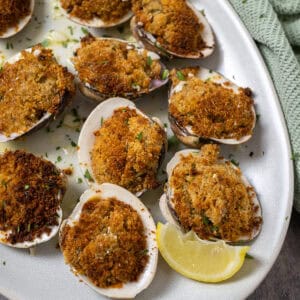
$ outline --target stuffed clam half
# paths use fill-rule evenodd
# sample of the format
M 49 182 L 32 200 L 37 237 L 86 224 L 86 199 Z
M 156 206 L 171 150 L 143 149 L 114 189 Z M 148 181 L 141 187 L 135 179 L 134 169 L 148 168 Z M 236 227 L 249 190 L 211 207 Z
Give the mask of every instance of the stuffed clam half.
M 150 118 L 138 109 L 133 102 L 122 98 L 111 98 L 97 106 L 94 111 L 90 114 L 81 131 L 79 138 L 79 146 L 78 155 L 80 166 L 86 179 L 91 186 L 107 182 L 119 185 L 127 189 L 138 196 L 144 192 L 156 188 L 159 184 L 157 180 L 157 174 L 167 149 L 167 139 L 165 130 L 163 124 L 156 118 Z
M 61 8 L 64 13 L 70 20 L 82 25 L 90 27 L 99 28 L 106 28 L 116 26 L 121 24 L 127 21 L 132 17 L 131 4 L 131 0 L 104 0 L 100 1 L 86 0 L 60 0 L 60 4 Z
M 61 204 L 66 188 L 66 176 L 50 162 L 26 152 L 18 150 L 14 152 L 8 151 L 0 155 L 0 243 L 13 247 L 20 248 L 31 248 L 38 244 L 46 242 L 56 235 L 62 220 L 62 213 Z
M 196 147 L 209 140 L 225 144 L 240 144 L 246 142 L 252 137 L 254 128 L 256 123 L 256 115 L 251 90 L 248 88 L 241 88 L 236 85 L 225 78 L 220 74 L 204 68 L 194 67 L 179 69 L 175 69 L 171 71 L 171 79 L 172 83 L 169 95 L 169 105 L 168 112 L 172 130 L 180 141 L 191 147 Z
M 215 47 L 214 34 L 205 16 L 194 8 L 192 4 L 185 0 L 133 0 L 133 8 L 134 16 L 131 21 L 131 27 L 133 34 L 137 40 L 141 41 L 147 49 L 158 53 L 169 58 L 176 57 L 197 59 L 206 57 L 212 54 Z
M 60 113 L 70 101 L 75 93 L 74 76 L 68 70 L 57 63 L 53 55 L 52 50 L 43 48 L 40 44 L 32 48 L 26 49 L 9 59 L 3 66 L 0 72 L 0 142 L 6 142 L 17 138 L 40 128 L 48 123 Z
M 158 55 L 142 48 L 136 44 L 118 39 L 110 38 L 96 38 L 91 36 L 87 36 L 81 40 L 81 46 L 74 55 L 73 62 L 80 81 L 79 86 L 81 92 L 86 96 L 98 102 L 115 96 L 133 99 L 159 88 L 168 82 L 168 72 L 165 66 L 161 63 Z
M 167 166 L 168 180 L 165 191 L 160 200 L 160 208 L 163 215 L 167 221 L 178 226 L 185 232 L 192 230 L 202 239 L 207 240 L 215 240 L 220 239 L 233 243 L 252 240 L 258 235 L 261 229 L 262 221 L 262 215 L 261 208 L 254 189 L 242 174 L 240 169 L 229 161 L 219 157 L 219 146 L 212 144 L 206 144 L 199 150 L 188 149 L 177 152 Z
M 158 255 L 158 250 L 155 237 L 156 228 L 152 217 L 148 210 L 140 200 L 128 191 L 116 185 L 106 183 L 91 188 L 83 193 L 79 202 L 68 219 L 63 222 L 60 231 L 60 244 L 66 263 L 70 265 L 75 274 L 79 275 L 81 279 L 97 292 L 111 298 L 131 299 L 149 286 L 156 272 Z
M 0 0 L 0 39 L 4 38 L 8 38 L 13 36 L 21 31 L 30 21 L 32 17 L 34 10 L 35 0 Z

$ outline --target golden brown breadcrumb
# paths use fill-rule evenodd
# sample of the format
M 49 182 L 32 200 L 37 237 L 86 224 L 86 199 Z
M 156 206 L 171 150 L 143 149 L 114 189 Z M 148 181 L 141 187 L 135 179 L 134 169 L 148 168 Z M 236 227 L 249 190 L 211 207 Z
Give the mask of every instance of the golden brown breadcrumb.
M 39 45 L 33 47 L 31 52 L 25 51 L 20 52 L 23 58 L 14 63 L 5 63 L 0 73 L 0 133 L 9 136 L 13 133 L 25 133 L 41 119 L 47 112 L 56 115 L 75 93 L 74 76 L 56 62 L 53 56 L 52 50 L 46 49 Z
M 242 175 L 240 169 L 232 166 L 230 162 L 223 163 L 218 161 L 219 151 L 219 146 L 210 144 L 212 145 L 204 145 L 201 149 L 201 154 L 196 152 L 181 158 L 180 162 L 174 169 L 169 182 L 170 186 L 174 193 L 172 197 L 172 201 L 176 215 L 185 231 L 194 230 L 200 238 L 209 239 L 213 237 L 231 241 L 237 241 L 244 236 L 251 236 L 253 232 L 259 227 L 262 221 L 261 217 L 255 216 L 258 208 L 253 201 L 255 193 L 252 187 L 246 186 L 241 177 Z
M 158 124 L 136 113 L 136 111 L 128 108 L 120 108 L 114 112 L 112 117 L 104 121 L 103 125 L 99 130 L 95 132 L 95 142 L 91 153 L 92 167 L 95 178 L 98 183 L 110 182 L 124 187 L 134 193 L 149 189 L 155 188 L 157 185 L 156 175 L 158 170 L 161 157 L 164 150 L 165 132 Z
M 99 18 L 103 21 L 108 24 L 115 23 L 127 14 L 130 10 L 131 4 L 131 0 L 60 0 L 62 6 L 71 16 L 76 17 L 83 20 L 90 20 L 94 18 Z
M 206 45 L 201 36 L 203 29 L 203 25 L 199 22 L 198 18 L 190 7 L 187 5 L 185 0 L 132 0 L 133 8 L 132 8 L 136 18 L 136 23 L 141 23 L 145 31 L 152 34 L 156 39 L 160 47 L 171 52 L 183 55 L 191 54 L 196 56 Z
M 27 16 L 31 13 L 30 8 L 30 0 L 0 0 L 0 36 L 7 31 L 8 28 L 13 27 L 15 26 L 17 30 L 17 27 L 19 21 Z
M 161 66 L 159 62 L 148 58 L 146 50 L 137 51 L 131 46 L 126 43 L 111 39 L 98 39 L 90 36 L 82 40 L 82 47 L 77 50 L 76 55 L 73 60 L 79 77 L 81 81 L 88 84 L 102 94 L 113 96 L 125 96 L 128 94 L 132 94 L 136 95 L 140 93 L 147 93 L 151 87 L 152 81 L 161 77 Z
M 128 282 L 136 281 L 144 269 L 148 261 L 149 257 L 147 253 L 147 248 L 145 230 L 141 219 L 137 212 L 130 206 L 120 201 L 115 198 L 103 199 L 99 197 L 94 197 L 86 202 L 83 207 L 81 213 L 80 218 L 71 228 L 68 224 L 62 229 L 61 246 L 66 262 L 71 265 L 77 273 L 87 276 L 95 285 L 102 288 L 119 287 Z
M 253 110 L 253 100 L 249 89 L 240 89 L 238 94 L 231 89 L 222 86 L 209 80 L 204 81 L 193 75 L 197 74 L 199 68 L 187 68 L 179 70 L 184 77 L 184 84 L 181 90 L 175 92 L 171 95 L 169 109 L 170 117 L 174 119 L 179 127 L 184 128 L 189 127 L 195 135 L 204 138 L 233 139 L 238 140 L 247 135 L 252 135 L 255 116 Z M 171 78 L 174 87 L 182 81 L 178 77 L 178 70 L 174 69 L 171 72 Z
M 31 241 L 45 233 L 50 233 L 50 227 L 58 224 L 58 217 L 57 213 L 65 190 L 65 178 L 57 168 L 50 162 L 23 151 L 18 150 L 14 152 L 8 151 L 0 156 L 0 231 L 11 231 L 7 238 L 7 242 L 12 244 L 19 243 L 26 241 Z M 60 192 L 60 198 L 57 197 Z

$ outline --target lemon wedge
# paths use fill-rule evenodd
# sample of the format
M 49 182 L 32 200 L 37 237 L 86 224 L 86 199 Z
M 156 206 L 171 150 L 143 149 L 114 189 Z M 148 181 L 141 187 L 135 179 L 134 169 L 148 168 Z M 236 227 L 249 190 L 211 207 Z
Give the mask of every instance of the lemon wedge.
M 207 282 L 218 282 L 223 281 L 231 277 L 242 267 L 246 254 L 250 247 L 246 246 L 231 246 L 222 241 L 212 242 L 199 239 L 197 235 L 191 231 L 185 234 L 183 234 L 175 225 L 158 223 L 157 228 L 157 241 L 160 252 L 163 257 L 170 266 L 172 268 L 179 273 L 187 277 L 198 281 Z

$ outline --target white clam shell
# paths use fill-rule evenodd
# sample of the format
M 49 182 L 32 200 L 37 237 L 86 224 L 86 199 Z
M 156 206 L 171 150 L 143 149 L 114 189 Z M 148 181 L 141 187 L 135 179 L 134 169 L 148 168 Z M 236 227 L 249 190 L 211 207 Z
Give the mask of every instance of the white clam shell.
M 204 58 L 210 56 L 213 52 L 215 48 L 215 39 L 213 31 L 206 17 L 200 12 L 188 1 L 185 3 L 190 7 L 197 17 L 199 21 L 199 23 L 203 24 L 203 30 L 201 33 L 202 40 L 205 42 L 206 46 L 205 48 L 201 49 L 197 55 L 190 54 L 184 55 L 164 49 L 163 52 L 161 48 L 156 46 L 156 39 L 151 33 L 147 32 L 143 29 L 142 24 L 136 23 L 135 17 L 132 18 L 131 23 L 131 28 L 135 38 L 142 42 L 146 47 L 154 51 L 157 51 L 159 54 L 172 57 L 172 56 L 176 57 L 196 59 L 200 58 Z
M 92 112 L 89 116 L 84 124 L 79 136 L 78 145 L 79 145 L 78 156 L 79 163 L 84 175 L 87 169 L 88 171 L 93 178 L 95 178 L 92 167 L 91 155 L 90 154 L 94 145 L 95 139 L 94 132 L 101 128 L 101 120 L 104 121 L 109 118 L 113 116 L 115 110 L 121 107 L 127 107 L 135 110 L 140 115 L 150 120 L 150 118 L 138 109 L 134 103 L 126 99 L 116 97 L 118 98 L 111 98 L 99 104 Z M 152 118 L 152 121 L 157 123 L 166 131 L 161 121 L 156 118 Z M 98 185 L 96 182 L 90 181 L 86 182 L 91 186 Z M 146 190 L 142 190 L 135 195 L 140 196 Z M 165 142 L 165 147 L 167 147 L 167 139 Z
M 116 298 L 129 299 L 133 298 L 139 293 L 150 285 L 156 273 L 158 257 L 158 248 L 156 242 L 155 231 L 156 233 L 156 227 L 152 217 L 145 205 L 135 196 L 125 189 L 113 184 L 105 183 L 100 185 L 95 185 L 90 189 L 85 191 L 82 195 L 79 202 L 68 219 L 64 220 L 60 230 L 61 234 L 65 225 L 73 226 L 74 222 L 79 220 L 83 206 L 87 201 L 95 196 L 99 196 L 104 199 L 114 197 L 118 200 L 131 206 L 140 216 L 144 226 L 147 246 L 149 257 L 149 261 L 142 274 L 139 275 L 138 281 L 126 283 L 120 288 L 100 288 L 94 285 L 86 276 L 80 275 L 79 276 L 84 282 L 98 293 L 111 298 Z
M 76 23 L 81 25 L 90 27 L 95 28 L 108 28 L 116 26 L 126 22 L 127 21 L 133 16 L 133 13 L 131 11 L 127 12 L 124 16 L 115 22 L 113 23 L 107 23 L 102 20 L 102 19 L 95 17 L 93 19 L 89 20 L 85 20 L 71 15 L 64 9 L 59 0 L 59 6 L 65 16 L 72 21 Z
M 172 176 L 174 168 L 180 163 L 182 156 L 187 156 L 191 154 L 200 155 L 202 150 L 188 149 L 184 149 L 186 150 L 179 151 L 175 154 L 168 164 L 166 170 L 168 178 L 168 182 L 165 193 L 161 197 L 159 203 L 160 209 L 162 214 L 166 220 L 170 223 L 175 225 L 180 228 L 181 228 L 180 224 L 176 218 L 175 211 L 173 211 L 173 207 L 172 200 L 173 193 L 172 189 L 169 184 L 171 176 Z M 259 234 L 261 230 L 261 226 L 255 229 L 250 236 L 242 236 L 239 238 L 239 242 L 244 242 L 252 240 Z M 260 217 L 262 216 L 262 212 L 260 203 L 255 192 L 251 192 L 253 204 L 258 207 L 255 216 Z M 242 183 L 247 187 L 252 187 L 247 178 L 243 175 L 241 175 Z M 230 161 L 223 159 L 217 162 L 223 164 L 221 163 L 230 162 Z M 231 163 L 232 168 L 239 169 L 235 165 Z M 216 239 L 213 236 L 212 239 Z M 230 242 L 229 240 L 225 242 Z
M 234 91 L 234 93 L 238 94 L 241 92 L 239 86 L 229 80 L 219 73 L 211 70 L 207 69 L 201 67 L 196 75 L 200 79 L 204 81 L 209 80 L 215 83 L 219 84 L 223 87 Z M 202 143 L 198 141 L 203 137 L 201 137 L 196 135 L 193 131 L 191 127 L 185 127 L 184 130 L 178 126 L 170 115 L 170 120 L 172 129 L 176 135 L 179 140 L 185 144 L 192 147 L 197 146 Z M 214 138 L 215 137 L 203 138 L 205 139 L 209 139 L 216 142 L 224 144 L 233 145 L 241 144 L 247 142 L 253 135 L 247 135 L 239 139 L 226 138 L 222 139 Z M 182 91 L 187 81 L 181 81 L 175 86 L 171 86 L 169 99 L 169 103 L 171 103 L 171 96 L 175 93 Z M 256 114 L 255 109 L 253 104 L 252 107 L 252 111 L 254 119 L 252 129 L 253 130 L 256 124 Z
M 34 9 L 35 4 L 35 0 L 31 0 L 30 3 L 30 14 L 24 18 L 21 19 L 16 26 L 11 27 L 7 29 L 7 31 L 1 34 L 0 35 L 0 39 L 8 38 L 13 36 L 22 30 L 30 21 L 32 17 Z

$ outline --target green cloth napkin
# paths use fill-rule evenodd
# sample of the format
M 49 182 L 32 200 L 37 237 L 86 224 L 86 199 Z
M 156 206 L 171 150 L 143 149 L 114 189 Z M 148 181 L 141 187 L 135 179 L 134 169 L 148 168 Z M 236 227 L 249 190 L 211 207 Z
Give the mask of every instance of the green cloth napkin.
M 293 151 L 290 158 L 294 160 L 295 172 L 295 186 L 294 207 L 300 213 L 300 63 L 300 0 L 229 0 L 241 18 L 256 42 L 264 58 L 272 77 L 280 99 L 282 108 L 284 112 L 289 131 Z

